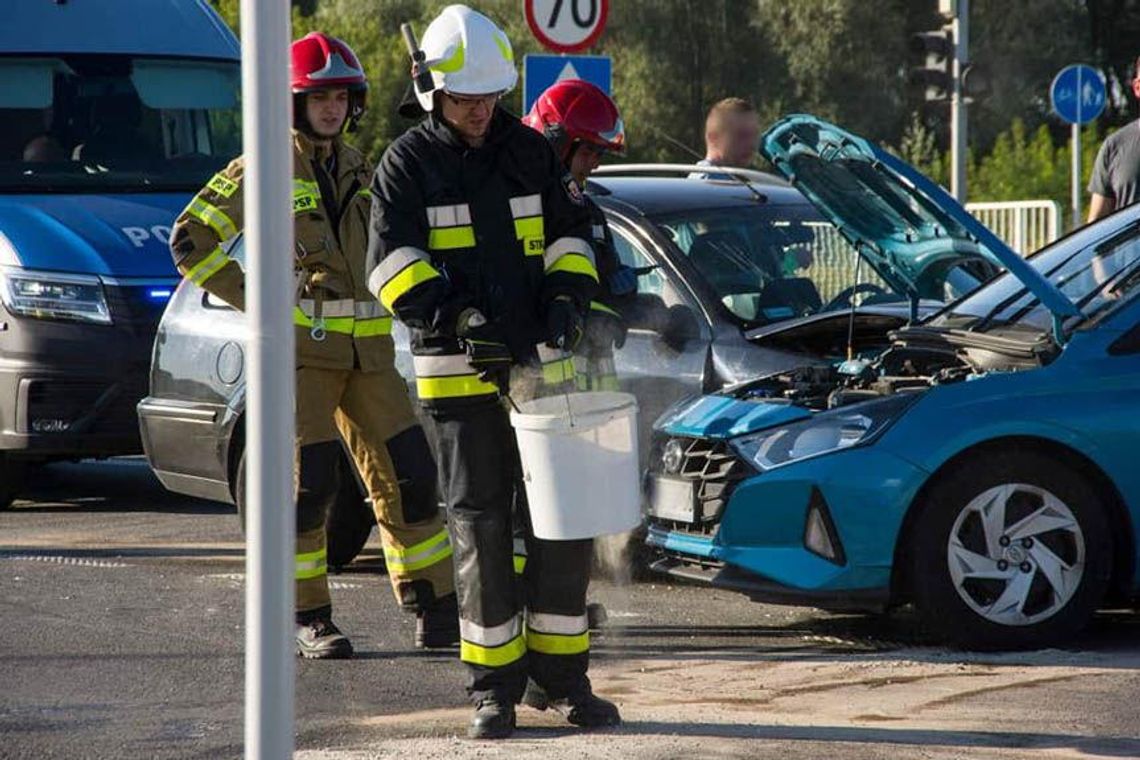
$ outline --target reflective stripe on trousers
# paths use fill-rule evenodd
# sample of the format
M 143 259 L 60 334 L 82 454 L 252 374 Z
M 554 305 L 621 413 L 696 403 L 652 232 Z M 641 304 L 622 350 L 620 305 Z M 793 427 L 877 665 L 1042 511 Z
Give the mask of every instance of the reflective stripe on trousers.
M 561 615 L 528 611 L 527 616 L 526 636 L 527 648 L 532 651 L 553 655 L 572 655 L 589 651 L 588 616 L 584 614 L 575 616 Z
M 386 563 L 390 571 L 408 573 L 420 570 L 445 560 L 452 556 L 453 552 L 448 533 L 445 528 L 438 533 L 425 541 L 404 549 L 394 546 L 386 545 L 384 549 Z
M 461 640 L 460 655 L 463 662 L 489 667 L 501 667 L 521 659 L 526 653 L 527 645 L 522 628 L 522 619 L 520 615 L 515 615 L 506 622 L 496 626 L 485 627 L 461 618 L 459 622 Z

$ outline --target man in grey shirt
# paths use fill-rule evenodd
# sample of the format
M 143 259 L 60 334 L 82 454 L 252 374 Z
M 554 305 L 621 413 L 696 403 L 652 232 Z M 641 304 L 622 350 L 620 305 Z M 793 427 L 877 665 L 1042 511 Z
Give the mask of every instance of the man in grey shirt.
M 1088 222 L 1092 222 L 1116 210 L 1140 200 L 1140 121 L 1133 121 L 1106 138 L 1098 153 L 1088 188 L 1091 195 Z M 1134 65 L 1134 77 L 1131 84 L 1134 96 L 1140 99 L 1140 57 Z

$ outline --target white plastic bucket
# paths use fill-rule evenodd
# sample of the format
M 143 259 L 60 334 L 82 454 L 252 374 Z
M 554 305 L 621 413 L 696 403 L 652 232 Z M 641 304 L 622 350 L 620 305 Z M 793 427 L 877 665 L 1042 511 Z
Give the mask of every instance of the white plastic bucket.
M 547 397 L 525 402 L 510 415 L 518 443 L 534 536 L 549 540 L 574 540 L 630 531 L 641 521 L 638 443 L 638 406 L 634 395 L 614 392 L 589 392 Z

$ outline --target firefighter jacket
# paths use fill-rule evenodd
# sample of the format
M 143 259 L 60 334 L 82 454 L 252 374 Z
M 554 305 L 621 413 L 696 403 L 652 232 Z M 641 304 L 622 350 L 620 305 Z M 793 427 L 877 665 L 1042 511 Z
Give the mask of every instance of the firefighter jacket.
M 394 359 L 390 316 L 367 289 L 365 266 L 370 199 L 368 190 L 369 172 L 361 153 L 337 140 L 328 148 L 319 149 L 304 134 L 294 131 L 294 175 L 293 200 L 295 251 L 281 253 L 294 259 L 296 298 L 293 316 L 296 332 L 297 365 L 333 369 L 359 368 L 372 372 L 391 365 Z M 240 156 L 211 179 L 176 220 L 170 244 L 176 264 L 183 277 L 239 309 L 244 309 L 244 273 L 237 260 L 229 257 L 230 241 L 243 230 L 242 193 L 244 162 Z
M 531 364 L 549 360 L 540 344 L 545 340 L 546 306 L 557 297 L 570 298 L 584 315 L 597 288 L 598 276 L 590 240 L 591 226 L 585 199 L 544 138 L 501 109 L 496 109 L 484 145 L 474 149 L 434 114 L 396 140 L 386 152 L 372 181 L 372 225 L 369 243 L 370 289 L 386 308 L 411 327 L 418 397 L 429 405 L 438 400 L 482 397 L 498 394 L 495 384 L 478 378 L 461 355 L 454 334 L 455 317 L 466 307 L 478 309 L 498 330 L 516 363 Z

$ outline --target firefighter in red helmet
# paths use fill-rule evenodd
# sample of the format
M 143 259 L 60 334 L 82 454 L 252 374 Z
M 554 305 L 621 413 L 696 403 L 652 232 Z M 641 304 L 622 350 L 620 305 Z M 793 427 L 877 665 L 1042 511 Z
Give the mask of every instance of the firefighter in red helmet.
M 293 196 L 295 248 L 292 252 L 297 288 L 293 317 L 296 331 L 296 646 L 299 656 L 322 659 L 351 657 L 352 645 L 333 623 L 327 575 L 325 519 L 347 474 L 338 472 L 343 441 L 373 502 L 393 588 L 402 607 L 417 614 L 417 646 L 449 646 L 459 639 L 449 537 L 438 512 L 434 463 L 423 431 L 416 421 L 404 381 L 395 369 L 391 317 L 367 288 L 365 265 L 371 200 L 368 188 L 371 173 L 362 154 L 342 141 L 342 131 L 354 129 L 364 110 L 368 82 L 356 56 L 343 41 L 316 32 L 293 43 L 291 84 L 294 100 L 294 165 Z M 241 233 L 244 162 L 240 157 L 212 178 L 177 219 L 170 246 L 183 277 L 241 310 L 244 306 L 244 272 L 227 254 L 229 241 Z
M 540 95 L 522 121 L 548 138 L 562 162 L 578 184 L 584 189 L 588 178 L 606 153 L 623 153 L 625 148 L 624 126 L 618 110 L 612 100 L 598 87 L 582 80 L 570 79 L 557 82 Z M 619 261 L 603 212 L 588 196 L 583 196 L 591 215 L 593 239 L 600 289 L 591 302 L 586 322 L 585 335 L 575 355 L 576 380 L 579 390 L 619 390 L 614 366 L 613 349 L 623 346 L 627 330 L 622 312 L 631 306 L 637 287 L 636 272 Z

